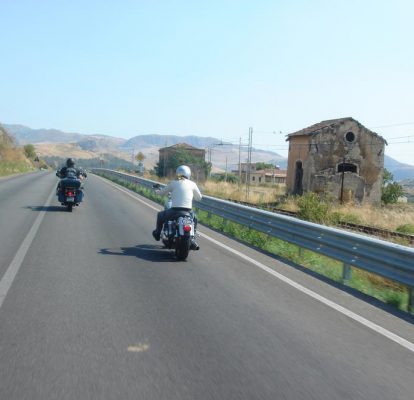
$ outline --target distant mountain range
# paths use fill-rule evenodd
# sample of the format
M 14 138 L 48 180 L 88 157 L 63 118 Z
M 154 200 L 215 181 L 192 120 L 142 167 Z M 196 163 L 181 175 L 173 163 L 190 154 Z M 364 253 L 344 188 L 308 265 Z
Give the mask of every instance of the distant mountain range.
M 393 174 L 395 180 L 400 181 L 407 179 L 414 179 L 414 166 L 407 164 L 398 162 L 398 161 L 386 155 L 385 154 L 384 160 L 384 164 L 385 168 Z
M 43 151 L 49 157 L 64 157 L 72 147 L 77 159 L 89 159 L 94 158 L 98 159 L 104 157 L 132 161 L 132 156 L 140 150 L 146 157 L 145 163 L 148 168 L 152 168 L 158 161 L 158 149 L 184 142 L 198 148 L 211 148 L 211 160 L 215 170 L 232 170 L 237 168 L 239 153 L 238 146 L 223 142 L 219 139 L 211 137 L 164 135 L 146 134 L 136 136 L 128 140 L 112 136 L 102 135 L 87 135 L 76 133 L 69 133 L 54 129 L 34 129 L 21 125 L 2 124 L 14 138 L 16 142 L 21 145 L 30 143 L 35 145 L 41 156 Z M 401 163 L 385 154 L 384 167 L 393 174 L 395 180 L 414 179 L 414 166 Z M 252 156 L 252 162 L 262 161 L 277 165 L 283 169 L 287 167 L 287 158 L 271 151 L 254 149 Z M 243 147 L 240 156 L 242 163 L 247 159 L 247 149 Z M 62 146 L 59 154 L 59 144 L 67 144 Z
M 170 146 L 180 143 L 186 143 L 198 148 L 205 148 L 221 142 L 217 139 L 212 137 L 187 136 L 165 135 L 148 134 L 136 136 L 130 139 L 123 144 L 121 148 L 130 149 L 135 149 L 145 147 L 158 147 L 158 148 Z

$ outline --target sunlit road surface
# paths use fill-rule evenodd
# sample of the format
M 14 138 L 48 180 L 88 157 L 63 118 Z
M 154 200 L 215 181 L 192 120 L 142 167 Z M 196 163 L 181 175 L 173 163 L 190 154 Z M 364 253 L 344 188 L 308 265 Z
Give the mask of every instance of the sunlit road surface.
M 414 342 L 414 325 L 296 269 L 202 227 L 201 250 L 190 254 L 187 262 L 179 262 L 150 235 L 155 223 L 155 204 L 134 194 L 128 195 L 98 177 L 90 176 L 86 183 L 84 203 L 70 213 L 58 204 L 53 192 L 58 180 L 51 172 L 0 180 L 0 399 L 178 399 L 394 399 L 412 400 L 414 395 L 414 353 L 408 346 Z M 266 266 L 399 337 L 406 346 L 332 308 L 258 267 L 249 258 Z M 213 242 L 208 237 L 247 256 L 245 258 Z

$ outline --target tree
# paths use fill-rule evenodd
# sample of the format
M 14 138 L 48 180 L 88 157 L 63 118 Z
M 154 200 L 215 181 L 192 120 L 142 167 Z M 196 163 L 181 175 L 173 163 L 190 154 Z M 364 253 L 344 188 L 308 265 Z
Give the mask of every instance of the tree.
M 402 186 L 395 182 L 392 173 L 386 169 L 384 169 L 383 178 L 382 194 L 381 199 L 384 204 L 393 204 L 397 202 L 399 197 L 403 196 L 404 192 Z
M 166 160 L 162 159 L 156 164 L 155 169 L 158 176 L 162 177 L 166 175 L 167 171 L 171 170 L 175 171 L 177 167 L 184 164 L 191 166 L 196 166 L 205 173 L 205 176 L 208 176 L 211 168 L 211 164 L 201 159 L 196 157 L 190 152 L 184 149 L 178 149 L 169 154 Z
M 136 160 L 141 163 L 146 158 L 144 154 L 142 152 L 138 152 L 136 156 L 135 157 Z
M 270 163 L 260 162 L 256 162 L 256 170 L 270 169 L 274 169 L 275 167 L 274 165 Z
M 393 182 L 393 180 L 394 178 L 392 173 L 385 168 L 384 167 L 383 176 L 383 185 L 387 185 L 389 183 Z
M 28 144 L 24 146 L 24 150 L 26 157 L 30 159 L 34 159 L 36 158 L 36 154 L 34 145 L 30 144 Z

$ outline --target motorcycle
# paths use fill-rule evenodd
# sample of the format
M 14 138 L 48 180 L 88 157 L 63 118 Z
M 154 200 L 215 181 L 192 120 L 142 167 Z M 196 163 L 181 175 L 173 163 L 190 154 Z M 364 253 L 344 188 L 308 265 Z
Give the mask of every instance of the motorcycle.
M 81 184 L 81 180 L 78 178 L 72 177 L 62 178 L 57 191 L 58 201 L 63 205 L 67 207 L 67 212 L 72 212 L 74 206 L 78 206 L 82 201 L 84 196 Z M 55 175 L 59 176 L 58 173 Z
M 191 244 L 195 238 L 195 232 L 194 213 L 191 211 L 177 211 L 172 219 L 165 221 L 160 236 L 162 242 L 167 249 L 174 249 L 176 258 L 182 261 L 186 260 L 189 254 Z M 171 194 L 169 193 L 166 203 L 164 205 L 164 209 L 168 209 L 172 207 Z M 159 189 L 159 185 L 156 184 L 152 187 Z

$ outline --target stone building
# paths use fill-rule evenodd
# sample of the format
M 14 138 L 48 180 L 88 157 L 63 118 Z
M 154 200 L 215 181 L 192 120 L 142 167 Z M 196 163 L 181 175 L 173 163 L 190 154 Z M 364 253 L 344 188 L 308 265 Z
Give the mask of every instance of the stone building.
M 168 159 L 178 152 L 178 151 L 183 150 L 191 154 L 193 157 L 202 161 L 205 161 L 205 150 L 203 149 L 196 148 L 186 143 L 179 143 L 172 146 L 161 148 L 159 150 L 159 165 L 168 165 Z M 197 165 L 188 165 L 192 171 L 192 180 L 197 181 L 195 182 L 203 181 L 207 178 L 204 170 Z M 166 167 L 161 176 L 166 176 L 172 179 L 175 175 L 175 170 L 170 169 Z
M 287 182 L 287 193 L 300 195 L 308 191 L 327 194 L 341 201 L 355 201 L 359 203 L 378 203 L 381 199 L 381 191 L 383 176 L 385 139 L 365 127 L 357 121 L 350 117 L 324 121 L 288 135 L 287 140 L 289 144 Z

